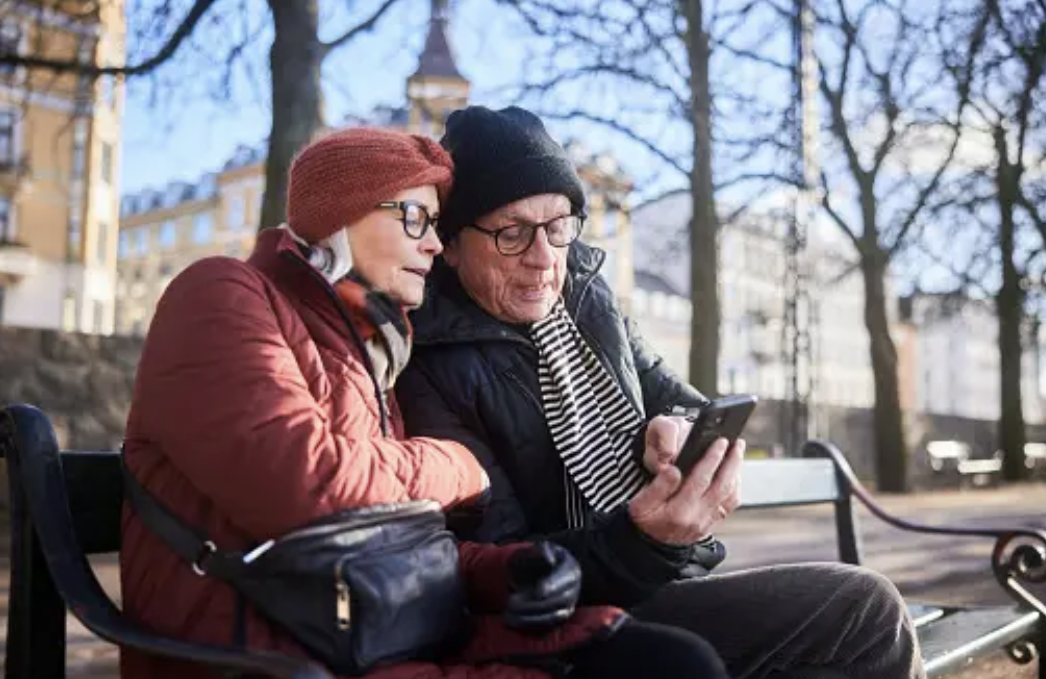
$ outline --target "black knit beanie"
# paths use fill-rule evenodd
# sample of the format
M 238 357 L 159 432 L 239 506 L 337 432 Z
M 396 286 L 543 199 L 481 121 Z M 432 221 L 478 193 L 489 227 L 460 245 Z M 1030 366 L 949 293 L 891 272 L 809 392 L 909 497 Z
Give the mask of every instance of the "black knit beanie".
M 474 223 L 479 218 L 505 205 L 532 196 L 544 194 L 562 194 L 568 198 L 575 212 L 580 212 L 585 206 L 584 190 L 573 164 L 560 144 L 553 140 L 538 117 L 518 106 L 495 111 L 479 105 L 452 112 L 446 123 L 446 132 L 440 143 L 451 155 L 455 164 L 453 189 L 447 201 L 442 205 L 439 223 L 440 235 L 446 240 L 452 239 L 463 227 Z

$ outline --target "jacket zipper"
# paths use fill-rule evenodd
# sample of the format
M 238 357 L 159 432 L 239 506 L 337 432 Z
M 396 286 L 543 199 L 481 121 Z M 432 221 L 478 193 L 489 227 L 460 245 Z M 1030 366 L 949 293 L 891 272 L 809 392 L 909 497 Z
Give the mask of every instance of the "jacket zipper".
M 356 329 L 344 304 L 327 280 L 306 261 L 292 253 L 282 252 L 281 256 L 287 257 L 306 269 L 311 275 L 321 283 L 324 290 L 333 301 L 340 315 L 345 322 L 361 355 L 366 370 L 372 382 L 379 409 L 380 429 L 383 436 L 389 438 L 389 421 L 391 417 L 391 412 L 386 402 L 385 395 L 382 391 L 365 344 Z

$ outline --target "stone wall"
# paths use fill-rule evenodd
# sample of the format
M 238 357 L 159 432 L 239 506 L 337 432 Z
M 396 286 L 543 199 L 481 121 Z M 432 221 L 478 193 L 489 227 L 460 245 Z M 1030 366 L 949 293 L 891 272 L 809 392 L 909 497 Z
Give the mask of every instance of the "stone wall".
M 81 449 L 104 449 L 117 447 L 122 437 L 132 393 L 134 373 L 141 352 L 142 340 L 129 337 L 105 337 L 31 329 L 0 327 L 0 404 L 27 403 L 40 407 L 52 419 L 63 447 Z M 954 438 L 972 443 L 976 457 L 989 457 L 995 448 L 995 423 L 943 416 L 909 414 L 906 418 L 912 458 L 909 468 L 914 486 L 921 486 L 930 478 L 923 449 L 929 440 Z M 874 446 L 872 410 L 819 406 L 816 413 L 817 435 L 835 442 L 847 455 L 859 475 L 868 480 L 874 476 Z M 762 401 L 745 431 L 752 449 L 770 450 L 781 439 L 780 401 Z M 1028 426 L 1028 440 L 1046 442 L 1046 426 Z M 0 493 L 6 496 L 6 480 L 0 480 Z
M 81 449 L 105 449 L 117 447 L 121 441 L 131 398 L 135 370 L 141 351 L 141 339 L 126 337 L 110 337 L 0 326 L 0 404 L 26 403 L 39 407 L 53 420 L 62 447 Z

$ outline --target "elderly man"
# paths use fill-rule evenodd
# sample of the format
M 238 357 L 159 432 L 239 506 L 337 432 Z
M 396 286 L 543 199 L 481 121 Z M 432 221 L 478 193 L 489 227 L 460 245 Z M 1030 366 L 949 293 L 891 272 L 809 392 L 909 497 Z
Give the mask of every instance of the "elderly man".
M 742 441 L 731 449 L 720 439 L 685 480 L 672 463 L 689 429 L 685 419 L 667 415 L 675 406 L 700 407 L 707 399 L 667 370 L 621 315 L 599 270 L 604 254 L 577 241 L 584 222 L 585 192 L 572 164 L 535 115 L 516 107 L 497 111 L 475 106 L 451 114 L 442 143 L 455 160 L 455 188 L 439 219 L 445 250 L 429 281 L 425 304 L 413 314 L 415 352 L 396 388 L 409 434 L 454 439 L 466 445 L 488 470 L 493 497 L 483 518 L 459 529 L 463 538 L 499 542 L 540 534 L 568 548 L 585 567 L 584 600 L 626 606 L 638 618 L 687 628 L 710 640 L 738 679 L 761 677 L 830 677 L 856 679 L 910 679 L 924 676 L 912 622 L 895 587 L 884 577 L 865 569 L 837 564 L 806 564 L 709 575 L 726 554 L 711 530 L 737 507 Z

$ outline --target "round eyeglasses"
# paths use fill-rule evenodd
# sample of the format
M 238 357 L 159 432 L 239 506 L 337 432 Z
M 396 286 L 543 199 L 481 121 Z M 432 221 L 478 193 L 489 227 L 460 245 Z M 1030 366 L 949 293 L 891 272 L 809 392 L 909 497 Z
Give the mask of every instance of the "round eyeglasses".
M 493 238 L 498 252 L 505 256 L 516 256 L 525 253 L 534 243 L 538 229 L 543 228 L 550 245 L 557 247 L 566 247 L 579 238 L 587 215 L 581 214 L 570 214 L 557 217 L 545 222 L 532 224 L 524 223 L 514 224 L 496 229 L 487 229 L 473 224 L 465 227 L 479 231 Z
M 435 229 L 438 223 L 438 215 L 434 216 L 430 215 L 427 208 L 424 204 L 410 200 L 403 201 L 392 201 L 379 203 L 375 207 L 383 209 L 395 209 L 401 212 L 400 218 L 404 231 L 410 238 L 418 240 L 423 239 L 429 228 Z

